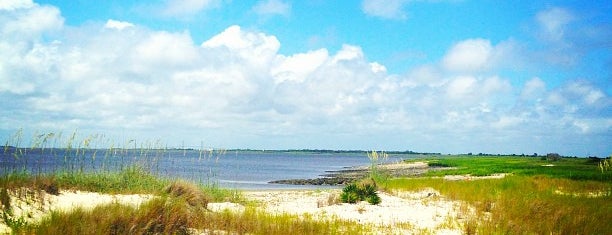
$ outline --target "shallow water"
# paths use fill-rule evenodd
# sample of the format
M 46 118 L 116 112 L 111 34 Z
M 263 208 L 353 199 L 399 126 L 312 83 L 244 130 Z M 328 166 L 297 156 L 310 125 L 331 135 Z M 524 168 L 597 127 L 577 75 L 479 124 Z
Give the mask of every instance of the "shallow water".
M 136 164 L 164 177 L 189 179 L 206 184 L 214 184 L 224 188 L 251 189 L 285 189 L 324 188 L 333 186 L 311 186 L 268 184 L 271 180 L 316 178 L 330 171 L 335 171 L 354 166 L 370 165 L 370 161 L 364 153 L 318 153 L 265 151 L 223 151 L 177 150 L 147 150 L 133 149 L 93 150 L 81 151 L 62 149 L 29 150 L 20 152 L 16 149 L 0 152 L 0 173 L 13 170 L 20 170 L 24 169 L 34 173 L 49 172 L 57 170 L 82 171 L 109 171 Z M 385 162 L 396 162 L 414 156 L 406 155 L 391 155 Z

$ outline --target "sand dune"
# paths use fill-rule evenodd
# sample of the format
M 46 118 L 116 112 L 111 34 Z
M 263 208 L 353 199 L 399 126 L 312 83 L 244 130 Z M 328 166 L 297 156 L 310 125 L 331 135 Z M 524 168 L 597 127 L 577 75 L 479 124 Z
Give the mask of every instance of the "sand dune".
M 458 222 L 467 216 L 458 209 L 462 206 L 459 202 L 447 200 L 432 189 L 416 192 L 397 192 L 389 193 L 379 192 L 382 202 L 378 205 L 371 205 L 365 202 L 355 204 L 337 203 L 337 196 L 342 192 L 338 189 L 333 190 L 280 190 L 248 191 L 244 192 L 246 198 L 255 201 L 258 207 L 271 213 L 287 213 L 299 215 L 308 215 L 318 219 L 340 219 L 354 221 L 358 223 L 370 225 L 385 233 L 413 233 L 417 231 L 427 231 L 437 234 L 461 234 Z M 15 218 L 24 217 L 29 222 L 36 222 L 53 210 L 59 210 L 68 211 L 77 207 L 87 209 L 100 205 L 114 202 L 136 206 L 154 197 L 153 195 L 114 195 L 77 191 L 63 191 L 58 195 L 51 195 L 26 189 L 11 191 L 11 201 Z M 238 213 L 245 209 L 243 205 L 227 202 L 209 203 L 209 209 L 215 211 L 230 210 Z M 0 223 L 0 233 L 10 233 L 10 229 L 4 225 Z
M 334 218 L 353 221 L 374 226 L 383 231 L 399 234 L 420 231 L 428 231 L 438 234 L 461 234 L 461 230 L 450 221 L 459 221 L 466 215 L 461 215 L 459 202 L 450 201 L 440 197 L 438 192 L 431 189 L 419 192 L 400 192 L 391 194 L 379 192 L 382 202 L 378 205 L 371 205 L 366 202 L 361 202 L 356 204 L 334 203 L 332 199 L 340 194 L 341 190 L 327 190 L 323 191 L 301 190 L 266 191 L 256 191 L 244 192 L 247 198 L 260 202 L 262 208 L 272 213 L 287 213 L 299 215 L 307 214 L 318 219 L 330 219 Z M 218 204 L 212 203 L 209 208 L 217 211 L 227 208 L 231 210 L 240 210 L 240 206 L 229 203 Z

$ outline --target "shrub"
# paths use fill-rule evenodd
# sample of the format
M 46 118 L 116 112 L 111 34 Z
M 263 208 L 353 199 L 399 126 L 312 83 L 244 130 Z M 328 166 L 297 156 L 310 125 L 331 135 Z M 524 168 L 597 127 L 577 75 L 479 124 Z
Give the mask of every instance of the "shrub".
M 381 203 L 381 198 L 377 195 L 379 194 L 374 193 L 374 194 L 368 196 L 366 199 L 367 202 L 373 205 L 377 205 Z
M 545 158 L 543 156 L 543 160 L 552 161 L 557 161 L 561 159 L 561 156 L 557 153 L 548 153 Z
M 358 184 L 350 184 L 343 188 L 343 192 L 340 196 L 341 201 L 345 203 L 355 203 L 360 201 L 364 201 L 364 200 L 373 205 L 380 204 L 381 200 L 377 193 L 376 185 L 372 179 L 362 181 Z
M 341 195 L 340 196 L 341 201 L 345 203 L 355 203 L 359 201 L 360 200 L 359 195 L 359 191 L 358 187 L 354 184 L 349 184 L 341 191 L 343 191 Z

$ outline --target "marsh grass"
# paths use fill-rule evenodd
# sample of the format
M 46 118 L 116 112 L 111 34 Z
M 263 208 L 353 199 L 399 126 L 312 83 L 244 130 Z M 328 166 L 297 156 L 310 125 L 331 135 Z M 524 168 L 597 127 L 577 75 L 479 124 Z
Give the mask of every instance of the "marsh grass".
M 464 232 L 470 234 L 500 234 L 604 234 L 612 230 L 612 224 L 608 223 L 612 218 L 612 202 L 612 185 L 608 182 L 586 181 L 580 181 L 544 176 L 508 176 L 503 179 L 464 181 L 449 181 L 439 178 L 413 178 L 393 179 L 388 182 L 388 189 L 395 190 L 419 191 L 428 188 L 433 188 L 449 199 L 467 202 L 476 209 L 476 219 L 468 219 L 464 225 Z M 580 197 L 555 193 L 559 189 L 565 190 L 569 192 L 604 192 L 597 197 Z
M 606 182 L 612 181 L 612 171 L 601 171 L 599 167 L 599 162 L 593 162 L 592 160 L 583 158 L 561 158 L 556 161 L 549 161 L 534 157 L 524 157 L 504 156 L 494 157 L 488 156 L 484 157 L 478 156 L 451 156 L 447 157 L 436 157 L 424 159 L 428 162 L 429 166 L 450 167 L 454 169 L 439 171 L 429 171 L 426 176 L 459 175 L 469 174 L 473 176 L 484 176 L 499 173 L 506 173 L 529 176 L 544 175 L 550 176 L 554 178 L 563 178 L 575 180 L 592 180 Z

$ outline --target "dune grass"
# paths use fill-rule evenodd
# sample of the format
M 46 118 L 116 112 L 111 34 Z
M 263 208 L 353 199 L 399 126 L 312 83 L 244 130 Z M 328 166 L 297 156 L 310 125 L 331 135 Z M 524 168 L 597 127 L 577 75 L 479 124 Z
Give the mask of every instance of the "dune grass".
M 179 180 L 171 183 L 167 186 L 154 198 L 142 204 L 138 208 L 117 203 L 112 203 L 98 206 L 91 210 L 79 208 L 69 211 L 53 211 L 39 223 L 31 224 L 23 224 L 13 228 L 13 233 L 24 234 L 195 234 L 295 234 L 363 234 L 369 232 L 368 228 L 353 222 L 337 220 L 318 220 L 308 216 L 301 216 L 286 214 L 272 214 L 248 204 L 244 211 L 238 212 L 227 210 L 219 212 L 212 212 L 206 208 L 212 195 L 194 184 Z
M 69 211 L 53 211 L 38 223 L 29 223 L 4 213 L 4 222 L 17 234 L 190 234 L 194 233 L 221 234 L 227 233 L 244 234 L 359 234 L 368 233 L 370 228 L 353 222 L 337 220 L 318 220 L 311 217 L 286 214 L 271 214 L 261 209 L 256 208 L 254 203 L 247 202 L 239 191 L 208 186 L 182 180 L 173 180 L 161 178 L 137 166 L 131 166 L 115 172 L 109 171 L 99 172 L 63 171 L 46 174 L 34 174 L 24 171 L 14 171 L 0 176 L 1 194 L 9 189 L 26 188 L 56 194 L 61 190 L 76 190 L 114 194 L 152 194 L 158 196 L 136 208 L 128 205 L 114 203 L 98 206 L 91 210 L 79 208 Z M 246 205 L 246 209 L 241 212 L 224 211 L 215 213 L 207 210 L 207 203 L 220 201 L 240 202 Z
M 51 194 L 56 194 L 61 190 L 75 190 L 104 193 L 109 194 L 158 194 L 174 180 L 159 177 L 137 166 L 131 166 L 119 171 L 97 172 L 79 172 L 61 171 L 45 174 L 34 174 L 24 171 L 17 171 L 5 174 L 0 176 L 0 188 L 10 189 L 23 187 L 32 189 L 41 190 Z M 212 201 L 229 201 L 236 202 L 244 200 L 239 191 L 232 189 L 226 189 L 210 185 L 205 185 L 188 182 L 199 188 L 210 196 Z
M 354 222 L 336 221 L 321 221 L 310 218 L 300 218 L 294 215 L 285 214 L 275 215 L 250 207 L 241 212 L 236 213 L 228 211 L 216 212 L 211 212 L 195 207 L 190 206 L 184 199 L 171 197 L 165 197 L 152 200 L 144 204 L 139 209 L 115 203 L 99 206 L 89 211 L 79 209 L 69 212 L 55 212 L 38 224 L 25 227 L 18 232 L 42 234 L 188 234 L 192 233 L 219 234 L 363 234 L 368 232 L 367 228 Z

